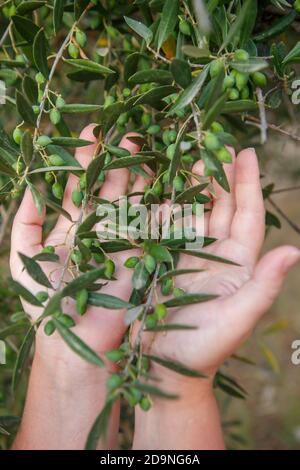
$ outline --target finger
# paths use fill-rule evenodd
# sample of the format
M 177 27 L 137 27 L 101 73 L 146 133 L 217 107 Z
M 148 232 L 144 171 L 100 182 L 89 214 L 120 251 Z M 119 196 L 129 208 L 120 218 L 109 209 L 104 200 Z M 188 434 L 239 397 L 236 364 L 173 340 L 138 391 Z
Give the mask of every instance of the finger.
M 234 186 L 235 180 L 235 152 L 233 148 L 228 148 L 232 156 L 233 161 L 232 164 L 228 164 L 224 165 L 224 168 L 230 188 L 230 192 L 225 191 L 215 180 L 213 184 L 215 189 L 215 197 L 209 223 L 209 236 L 223 240 L 229 237 L 232 220 L 234 215 L 236 206 L 235 203 L 235 190 Z
M 131 193 L 143 193 L 145 189 L 145 186 L 150 184 L 151 180 L 150 176 L 149 175 L 149 179 L 147 179 L 140 175 L 137 175 L 133 184 Z M 142 196 L 143 195 L 137 195 L 130 198 L 130 203 L 133 204 L 139 204 L 141 200 Z
M 24 196 L 13 223 L 11 241 L 11 247 L 10 264 L 13 277 L 17 275 L 20 271 L 20 267 L 22 264 L 17 252 L 21 252 L 31 257 L 40 252 L 42 248 L 42 228 L 45 218 L 45 208 L 43 211 L 42 215 L 39 215 L 34 203 L 30 189 L 28 187 L 24 194 Z
M 208 203 L 204 204 L 204 236 L 208 236 L 209 225 L 210 217 L 211 213 L 212 203 Z M 203 177 L 204 175 L 204 164 L 202 160 L 199 160 L 193 165 L 192 172 L 196 175 Z M 200 193 L 206 196 L 211 197 L 210 193 L 208 189 L 205 189 Z M 196 178 L 192 178 L 192 185 L 195 186 L 200 184 L 198 179 Z
M 222 313 L 226 320 L 227 333 L 230 335 L 236 335 L 240 341 L 246 338 L 261 317 L 271 306 L 273 302 L 280 292 L 283 283 L 289 270 L 300 258 L 300 252 L 297 248 L 290 246 L 284 246 L 273 250 L 267 254 L 260 260 L 255 269 L 252 277 L 234 296 L 223 301 Z
M 106 173 L 106 178 L 104 183 L 100 191 L 100 197 L 109 201 L 114 201 L 118 199 L 122 195 L 126 194 L 130 177 L 130 173 L 128 169 L 123 168 L 121 169 L 111 170 Z M 139 136 L 135 133 L 127 133 L 122 139 L 119 145 L 119 147 L 123 148 L 129 151 L 131 155 L 135 155 L 140 150 L 140 146 L 134 143 L 127 138 L 133 136 Z
M 97 140 L 93 133 L 93 131 L 97 124 L 91 124 L 84 128 L 80 135 L 80 138 L 88 141 L 93 142 L 93 144 L 80 148 L 76 149 L 75 157 L 84 169 L 86 169 L 91 161 L 96 150 L 97 146 L 96 142 Z M 73 221 L 75 221 L 78 219 L 80 212 L 80 208 L 77 208 L 72 201 L 72 194 L 74 190 L 79 189 L 79 178 L 71 173 L 70 175 L 64 192 L 63 207 L 71 216 Z M 61 217 L 59 221 L 58 220 L 58 225 L 64 225 L 68 224 L 66 217 Z
M 238 156 L 236 162 L 235 190 L 236 200 L 236 211 L 232 222 L 231 231 L 231 238 L 245 248 L 245 260 L 253 265 L 258 257 L 264 239 L 265 227 L 265 212 L 262 191 L 260 181 L 260 175 L 257 157 L 254 149 L 245 149 Z

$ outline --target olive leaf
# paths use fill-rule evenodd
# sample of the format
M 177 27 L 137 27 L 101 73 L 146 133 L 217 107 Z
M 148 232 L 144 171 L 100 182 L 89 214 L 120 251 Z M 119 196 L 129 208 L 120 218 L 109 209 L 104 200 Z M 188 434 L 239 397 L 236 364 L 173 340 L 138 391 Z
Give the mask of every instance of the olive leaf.
M 169 359 L 158 357 L 154 355 L 150 354 L 143 354 L 143 356 L 154 362 L 179 374 L 190 377 L 205 378 L 206 378 L 206 375 L 196 370 L 190 369 L 180 362 Z
M 146 44 L 148 45 L 152 42 L 153 35 L 152 31 L 145 25 L 141 22 L 125 16 L 124 19 L 130 28 L 134 31 L 141 37 L 145 40 Z
M 160 49 L 164 43 L 173 32 L 178 21 L 179 5 L 179 0 L 165 0 L 159 25 L 159 28 L 157 48 Z
M 112 410 L 114 400 L 110 399 L 105 405 L 98 416 L 94 422 L 92 427 L 89 433 L 85 446 L 85 450 L 96 450 L 99 440 L 103 437 L 105 438 Z
M 88 299 L 88 303 L 91 305 L 101 307 L 108 309 L 110 309 L 117 310 L 126 308 L 127 309 L 133 307 L 130 303 L 123 300 L 117 297 L 108 294 L 96 293 L 90 293 Z
M 51 289 L 53 288 L 47 277 L 41 268 L 38 263 L 31 258 L 24 254 L 20 253 L 18 253 L 21 260 L 26 270 L 32 279 L 33 279 L 39 284 Z
M 35 338 L 35 327 L 36 326 L 32 325 L 27 332 L 22 343 L 18 353 L 16 361 L 14 367 L 12 381 L 12 390 L 15 391 L 17 387 L 20 382 L 23 371 L 27 361 L 28 361 L 30 352 Z
M 34 40 L 33 47 L 33 53 L 34 59 L 36 66 L 40 72 L 44 75 L 45 78 L 48 78 L 49 72 L 47 60 L 47 56 L 48 44 L 43 28 L 41 28 L 37 34 Z

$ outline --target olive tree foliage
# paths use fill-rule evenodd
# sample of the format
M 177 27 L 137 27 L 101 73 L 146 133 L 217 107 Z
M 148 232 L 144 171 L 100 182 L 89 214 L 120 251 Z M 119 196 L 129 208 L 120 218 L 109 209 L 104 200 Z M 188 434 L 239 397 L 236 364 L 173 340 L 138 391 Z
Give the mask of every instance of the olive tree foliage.
M 63 313 L 61 303 L 64 297 L 76 298 L 78 315 L 85 315 L 89 304 L 112 309 L 126 309 L 125 318 L 129 329 L 133 321 L 140 319 L 141 329 L 162 333 L 171 327 L 164 322 L 169 307 L 210 300 L 204 295 L 189 295 L 173 290 L 173 278 L 182 273 L 175 269 L 180 251 L 184 252 L 185 240 L 136 240 L 141 249 L 141 256 L 128 258 L 125 264 L 132 272 L 132 295 L 128 301 L 102 294 L 97 281 L 114 282 L 114 265 L 108 254 L 131 248 L 130 240 L 122 239 L 100 242 L 93 228 L 101 217 L 97 213 L 99 189 L 105 180 L 107 171 L 125 167 L 135 175 L 154 174 L 151 185 L 146 187 L 140 197 L 146 205 L 170 199 L 178 203 L 206 203 L 210 200 L 203 192 L 213 177 L 226 191 L 230 190 L 223 167 L 232 161 L 228 145 L 239 147 L 239 142 L 265 143 L 268 137 L 268 113 L 277 116 L 286 100 L 290 101 L 296 76 L 295 65 L 300 61 L 300 45 L 293 32 L 299 18 L 300 2 L 282 0 L 62 0 L 1 0 L 0 79 L 5 86 L 5 103 L 0 111 L 11 117 L 7 127 L 0 130 L 1 203 L 6 210 L 12 200 L 19 201 L 28 186 L 40 214 L 47 205 L 50 216 L 57 214 L 72 218 L 61 206 L 67 176 L 72 173 L 78 177 L 78 187 L 72 194 L 73 204 L 81 209 L 81 217 L 75 221 L 74 241 L 67 261 L 76 275 L 74 280 L 56 290 L 49 300 L 47 291 L 52 285 L 40 266 L 39 261 L 57 262 L 56 246 L 48 246 L 34 259 L 21 255 L 24 266 L 30 276 L 42 286 L 37 297 L 15 281 L 11 288 L 29 303 L 44 308 L 41 317 L 33 326 L 24 313 L 14 314 L 12 322 L 0 332 L 0 340 L 20 333 L 24 336 L 16 358 L 12 385 L 16 388 L 34 340 L 36 330 L 41 322 L 47 335 L 58 332 L 71 348 L 85 360 L 103 368 L 104 360 L 71 331 L 77 320 Z M 151 405 L 151 394 L 172 398 L 167 392 L 144 380 L 149 371 L 149 357 L 143 355 L 139 339 L 132 345 L 126 332 L 121 348 L 107 352 L 107 358 L 119 364 L 121 371 L 111 376 L 108 385 L 107 404 L 96 421 L 87 442 L 87 448 L 93 448 L 104 429 L 113 401 L 122 396 L 132 407 L 138 405 L 147 410 Z M 82 127 L 88 122 L 96 122 L 97 150 L 88 168 L 84 170 L 73 156 L 71 149 L 87 146 L 89 142 L 77 137 L 78 121 Z M 245 392 L 233 379 L 220 372 L 214 384 L 236 398 L 243 398 Z M 142 148 L 133 160 L 127 150 L 118 148 L 120 140 L 131 129 L 140 135 L 130 139 Z M 150 357 L 154 361 L 181 374 L 202 377 L 199 373 L 166 358 Z M 191 187 L 192 167 L 199 160 L 204 161 L 205 171 L 198 185 Z M 168 299 L 153 308 L 153 288 L 158 285 Z M 280 222 L 275 215 L 267 212 L 267 224 L 279 226 Z M 0 421 L 0 433 L 10 424 L 8 417 Z M 265 198 L 270 198 L 274 187 L 270 185 L 264 189 Z M 282 42 L 283 34 L 288 31 L 290 39 Z M 213 243 L 212 239 L 205 239 L 204 244 Z M 213 258 L 219 263 L 231 261 Z M 87 206 L 91 212 L 85 219 Z M 281 130 L 273 123 L 272 130 Z M 186 325 L 172 325 L 184 329 Z

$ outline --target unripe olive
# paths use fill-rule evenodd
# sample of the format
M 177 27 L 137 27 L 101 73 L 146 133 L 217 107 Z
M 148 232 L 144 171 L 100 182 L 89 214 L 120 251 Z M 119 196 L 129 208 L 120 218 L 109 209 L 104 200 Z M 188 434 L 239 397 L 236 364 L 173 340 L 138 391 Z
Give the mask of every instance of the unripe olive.
M 105 269 L 104 273 L 107 278 L 111 279 L 115 271 L 115 265 L 113 261 L 109 259 L 106 259 L 104 263 Z
M 55 332 L 56 328 L 54 322 L 51 320 L 47 322 L 44 327 L 44 331 L 47 336 L 50 336 Z
M 92 240 L 91 238 L 85 238 L 87 239 L 83 239 L 82 242 L 87 248 L 91 248 L 92 246 L 93 241 Z
M 106 358 L 113 362 L 119 362 L 124 356 L 124 352 L 119 349 L 113 349 L 115 350 L 107 351 L 105 354 Z
M 21 196 L 22 192 L 21 189 L 17 188 L 13 188 L 11 191 L 11 197 L 12 199 L 16 199 Z
M 71 58 L 72 57 L 73 59 L 77 59 L 79 55 L 79 50 L 77 46 L 75 44 L 71 43 L 70 43 L 68 47 L 68 52 Z
M 144 127 L 148 127 L 151 123 L 151 116 L 149 114 L 145 113 L 143 113 L 141 119 L 142 124 Z
M 73 250 L 72 254 L 71 255 L 71 259 L 74 263 L 78 265 L 79 264 L 82 262 L 82 255 L 80 251 L 78 250 Z
M 294 6 L 294 8 L 299 14 L 300 12 L 300 0 L 296 0 L 293 6 Z
M 153 187 L 152 188 L 153 193 L 159 197 L 162 195 L 163 191 L 163 185 L 160 179 L 158 179 L 155 183 Z
M 185 20 L 181 20 L 183 21 L 180 21 L 179 26 L 180 32 L 185 35 L 190 36 L 191 34 L 191 28 L 189 22 Z
M 207 132 L 205 137 L 204 140 L 204 144 L 207 149 L 211 151 L 218 150 L 216 149 L 220 148 L 220 142 L 217 136 L 211 132 Z
M 60 201 L 63 197 L 63 189 L 60 183 L 59 182 L 55 182 L 52 186 L 52 192 L 55 198 L 59 199 Z
M 72 193 L 72 200 L 73 204 L 77 207 L 81 207 L 80 206 L 82 202 L 83 198 L 84 197 L 82 192 L 77 190 L 74 190 Z
M 18 175 L 21 174 L 24 169 L 24 164 L 20 161 L 16 161 L 18 162 L 15 162 L 12 166 L 14 170 L 15 170 Z
M 175 288 L 174 287 L 173 293 L 174 297 L 179 297 L 185 294 L 185 293 L 184 289 L 178 288 L 179 287 Z
M 112 26 L 108 25 L 106 28 L 106 29 L 108 36 L 112 38 L 113 39 L 117 38 L 119 35 L 119 31 L 115 28 Z
M 26 61 L 26 56 L 22 55 L 24 54 L 19 54 L 17 55 L 16 55 L 15 59 L 16 61 L 25 63 Z
M 161 284 L 161 293 L 166 296 L 170 294 L 173 288 L 173 280 L 168 278 L 169 279 L 164 279 Z
M 36 142 L 38 146 L 42 147 L 46 147 L 46 146 L 51 144 L 52 142 L 51 138 L 45 135 L 40 135 L 42 136 L 39 136 Z
M 150 410 L 151 406 L 152 406 L 151 403 L 150 399 L 147 397 L 143 397 L 141 401 L 140 402 L 140 406 L 142 410 L 146 412 Z
M 221 59 L 216 59 L 212 61 L 210 65 L 210 72 L 211 78 L 213 78 L 219 74 L 224 68 L 224 61 Z
M 63 166 L 65 163 L 63 159 L 60 155 L 56 154 L 53 154 L 48 157 L 48 159 L 49 161 L 52 166 Z
M 153 273 L 156 267 L 156 261 L 154 257 L 148 254 L 146 254 L 144 258 L 145 266 L 146 270 L 151 274 Z
M 148 372 L 150 369 L 150 361 L 148 357 L 142 356 L 141 361 L 141 367 L 143 371 Z
M 94 259 L 96 263 L 101 264 L 99 263 L 103 263 L 104 259 L 104 257 L 103 253 L 93 253 L 93 259 Z
M 155 124 L 156 125 L 152 125 L 147 129 L 147 133 L 151 135 L 155 135 L 159 133 L 160 131 L 161 130 L 159 125 Z
M 183 155 L 182 158 L 182 162 L 183 162 L 189 165 L 189 164 L 193 164 L 194 160 L 193 156 L 190 154 L 185 154 L 187 155 Z
M 169 136 L 169 131 L 167 130 L 165 130 L 162 135 L 162 137 L 163 143 L 167 146 L 169 146 L 171 143 Z
M 80 176 L 79 180 L 79 184 L 81 189 L 84 190 L 86 187 L 86 173 L 84 173 Z
M 177 132 L 175 130 L 171 130 L 168 132 L 169 140 L 172 144 L 173 143 L 176 141 L 177 137 Z
M 64 104 L 66 104 L 64 99 L 60 96 L 58 96 L 56 100 L 56 108 L 59 109 L 60 109 L 66 105 Z
M 98 177 L 98 181 L 102 183 L 105 181 L 105 172 L 103 171 L 101 171 Z
M 234 101 L 239 99 L 239 92 L 236 88 L 232 88 L 230 91 L 228 96 L 230 100 Z
M 155 312 L 155 314 L 159 320 L 163 320 L 167 315 L 167 307 L 163 304 L 156 304 L 154 314 Z
M 55 108 L 52 108 L 50 112 L 50 119 L 53 124 L 56 125 L 60 122 L 61 118 L 61 115 L 59 111 Z
M 16 127 L 13 132 L 13 138 L 15 142 L 15 143 L 20 144 L 22 136 L 23 136 L 23 133 L 19 127 Z
M 176 145 L 176 144 L 172 143 L 174 144 L 170 144 L 167 149 L 166 153 L 167 159 L 168 157 L 171 161 L 173 158 L 175 153 Z
M 147 316 L 145 321 L 145 325 L 147 329 L 151 329 L 154 328 L 157 324 L 158 319 L 157 319 L 156 315 L 152 314 L 151 314 Z
M 49 245 L 45 246 L 42 250 L 42 253 L 55 253 L 55 247 L 51 245 Z
M 117 121 L 117 124 L 122 126 L 126 124 L 128 121 L 128 113 L 122 113 L 119 117 Z
M 115 98 L 112 96 L 110 95 L 105 98 L 104 107 L 105 108 L 111 105 L 115 102 Z
M 75 37 L 77 42 L 81 47 L 85 47 L 85 46 L 87 42 L 87 38 L 86 34 L 82 31 L 78 29 L 75 34 Z
M 236 75 L 235 79 L 236 81 L 236 87 L 240 92 L 247 84 L 249 79 L 249 75 L 245 73 L 239 72 L 237 72 Z
M 267 80 L 266 75 L 260 72 L 253 72 L 255 73 L 251 74 L 251 78 L 254 84 L 262 88 L 266 86 L 267 84 Z
M 33 104 L 32 109 L 34 113 L 34 114 L 38 115 L 40 111 L 40 109 L 38 105 L 34 105 Z
M 45 291 L 41 291 L 36 294 L 36 296 L 37 300 L 42 303 L 44 303 L 49 297 L 48 293 Z
M 223 127 L 219 122 L 215 121 L 211 124 L 211 131 L 214 133 L 219 133 L 224 132 L 224 128 Z
M 235 78 L 231 75 L 226 75 L 223 82 L 223 90 L 226 90 L 233 87 L 235 84 Z
M 35 75 L 35 79 L 38 84 L 42 85 L 46 80 L 42 73 L 40 72 L 39 72 Z
M 246 50 L 242 49 L 239 49 L 235 51 L 234 55 L 234 59 L 237 61 L 247 61 L 249 58 L 249 54 Z
M 250 94 L 250 90 L 248 86 L 246 86 L 241 90 L 240 94 L 241 98 L 242 99 L 244 100 L 249 98 Z
M 138 257 L 134 256 L 129 258 L 125 261 L 124 266 L 128 268 L 135 268 L 135 267 L 138 263 L 141 260 Z
M 54 180 L 54 176 L 53 173 L 49 172 L 47 172 L 45 173 L 45 177 L 44 177 L 46 182 L 50 184 L 52 184 Z
M 131 94 L 131 90 L 128 88 L 124 88 L 122 92 L 123 96 L 126 98 L 130 96 Z
M 215 152 L 217 157 L 220 162 L 225 163 L 231 163 L 232 161 L 232 156 L 228 149 L 227 149 L 224 147 Z
M 123 384 L 123 379 L 119 374 L 113 373 L 108 379 L 106 384 L 108 389 L 111 390 L 113 390 L 119 387 Z
M 76 308 L 77 312 L 81 315 L 83 315 L 86 313 L 87 307 L 88 297 L 88 293 L 87 289 L 82 289 L 76 293 Z
M 179 175 L 175 176 L 175 177 L 173 181 L 173 187 L 174 187 L 176 191 L 183 191 L 185 182 L 183 178 Z
M 76 324 L 73 318 L 69 315 L 65 314 L 60 314 L 58 318 L 59 322 L 63 324 L 65 327 L 70 328 L 74 327 Z

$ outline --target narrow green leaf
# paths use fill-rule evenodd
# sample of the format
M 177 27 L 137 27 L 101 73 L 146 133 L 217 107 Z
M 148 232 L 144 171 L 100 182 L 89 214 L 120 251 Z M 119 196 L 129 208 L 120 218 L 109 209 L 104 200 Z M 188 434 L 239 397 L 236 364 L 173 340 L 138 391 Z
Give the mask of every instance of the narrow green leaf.
M 103 107 L 99 105 L 85 104 L 66 104 L 66 105 L 60 108 L 60 112 L 66 114 L 73 114 L 99 111 L 99 110 Z
M 224 93 L 224 94 L 220 96 L 205 114 L 203 121 L 203 129 L 205 130 L 209 128 L 213 122 L 214 121 L 216 120 L 217 116 L 221 113 L 225 106 L 228 98 L 228 93 Z
M 40 8 L 46 4 L 46 1 L 36 1 L 24 0 L 17 6 L 16 13 L 19 15 L 24 15 L 39 8 Z
M 180 362 L 169 359 L 158 357 L 153 355 L 143 354 L 143 356 L 154 362 L 179 374 L 190 377 L 201 378 L 206 378 L 206 375 L 198 371 L 189 368 Z
M 173 260 L 171 255 L 167 248 L 161 245 L 152 244 L 149 249 L 149 254 L 154 257 L 154 259 L 158 262 L 165 262 L 172 263 L 172 259 Z
M 32 136 L 30 131 L 26 130 L 23 135 L 22 137 L 21 144 L 21 151 L 24 161 L 27 166 L 30 164 L 33 154 L 33 147 Z
M 63 19 L 63 15 L 64 11 L 65 0 L 54 0 L 53 11 L 53 25 L 55 34 L 57 34 L 62 24 Z
M 18 353 L 14 368 L 12 382 L 12 390 L 15 391 L 20 381 L 24 368 L 29 357 L 30 352 L 35 338 L 35 328 L 33 324 L 27 332 Z
M 141 37 L 145 40 L 145 41 L 148 46 L 152 41 L 153 35 L 152 31 L 145 25 L 141 22 L 133 19 L 126 16 L 124 16 L 124 18 L 128 26 L 134 31 Z
M 16 177 L 17 175 L 15 171 L 6 161 L 3 157 L 4 154 L 6 157 L 6 152 L 2 152 L 4 151 L 1 149 L 0 150 L 0 172 L 9 176 Z
M 165 279 L 170 278 L 174 278 L 172 277 L 188 274 L 194 274 L 205 271 L 202 269 L 176 269 L 168 271 L 167 272 L 160 276 L 158 280 L 159 282 Z
M 173 80 L 172 75 L 169 71 L 165 70 L 157 69 L 150 69 L 146 70 L 142 70 L 137 72 L 133 75 L 130 77 L 128 81 L 130 85 L 133 85 L 149 83 L 155 82 L 163 85 L 167 85 L 171 84 Z
M 252 100 L 239 100 L 235 101 L 230 101 L 226 103 L 222 111 L 222 114 L 239 113 L 249 111 L 253 111 L 257 110 L 257 103 L 256 103 Z
M 218 298 L 218 296 L 217 295 L 209 294 L 200 294 L 194 293 L 196 294 L 185 294 L 181 296 L 176 297 L 165 302 L 163 303 L 168 307 L 174 307 L 188 305 L 205 302 Z
M 16 15 L 12 17 L 13 24 L 17 31 L 29 44 L 33 43 L 35 37 L 39 30 L 38 26 L 26 17 L 18 15 Z
M 144 332 L 145 331 L 152 332 L 163 332 L 167 331 L 194 330 L 198 329 L 198 327 L 194 326 L 187 325 L 181 324 L 176 324 L 168 323 L 166 324 L 159 324 L 153 327 L 149 328 L 145 328 Z
M 1 330 L 0 331 L 0 340 L 4 340 L 8 337 L 15 335 L 23 331 L 25 326 L 28 326 L 28 323 L 22 322 L 24 323 L 19 323 L 7 326 Z
M 182 203 L 189 202 L 193 201 L 196 196 L 208 186 L 208 183 L 204 183 L 194 186 L 192 186 L 177 196 L 175 200 L 175 203 Z
M 265 59 L 257 58 L 253 57 L 255 58 L 250 58 L 246 61 L 241 62 L 235 61 L 231 61 L 230 64 L 231 67 L 236 70 L 243 73 L 251 73 L 262 70 L 268 67 L 268 63 Z
M 138 381 L 136 381 L 131 384 L 131 386 L 141 391 L 146 394 L 157 396 L 161 398 L 170 399 L 175 399 L 179 398 L 178 395 L 171 393 L 165 391 L 157 387 L 151 385 L 147 383 L 142 383 Z
M 33 200 L 36 208 L 39 215 L 40 216 L 42 215 L 44 208 L 44 201 L 40 193 L 32 184 L 28 184 L 30 188 Z
M 285 64 L 293 62 L 293 61 L 296 57 L 299 58 L 300 54 L 300 41 L 298 41 L 294 47 L 292 49 L 286 56 L 283 60 L 284 65 Z
M 237 16 L 237 17 L 233 24 L 232 24 L 226 37 L 222 44 L 219 52 L 220 52 L 241 33 L 244 24 L 247 17 L 247 16 L 252 15 L 252 8 L 253 0 L 245 0 L 245 1 Z
M 84 70 L 90 72 L 102 74 L 113 74 L 116 72 L 115 71 L 95 62 L 88 59 L 69 59 L 65 61 L 65 62 L 70 65 L 75 67 L 81 70 Z
M 168 116 L 183 109 L 191 103 L 196 97 L 200 92 L 204 84 L 207 77 L 209 68 L 205 67 L 186 89 L 182 92 L 177 100 L 171 108 L 168 113 Z
M 172 248 L 171 251 L 174 252 L 182 253 L 187 255 L 194 256 L 199 258 L 208 260 L 209 261 L 218 262 L 222 263 L 237 266 L 241 266 L 237 263 L 232 261 L 212 254 L 207 252 L 192 250 L 180 249 Z
M 109 400 L 105 405 L 98 416 L 94 422 L 92 427 L 89 433 L 85 446 L 85 450 L 96 450 L 99 440 L 103 437 L 105 438 L 107 431 L 111 414 L 113 404 L 113 400 Z
M 52 137 L 52 142 L 54 145 L 58 145 L 70 147 L 82 147 L 87 146 L 93 144 L 93 142 L 84 139 L 68 137 Z
M 181 154 L 180 145 L 186 129 L 188 122 L 186 122 L 186 123 L 182 125 L 181 129 L 179 130 L 175 144 L 175 148 L 169 171 L 169 183 L 172 184 L 177 172 L 180 165 L 180 158 Z
M 104 170 L 110 170 L 123 168 L 127 168 L 133 166 L 139 165 L 144 163 L 148 163 L 155 160 L 155 158 L 150 156 L 132 156 L 128 157 L 125 157 L 114 160 L 108 164 L 104 166 Z
M 33 279 L 39 284 L 51 289 L 53 288 L 47 277 L 41 268 L 38 263 L 31 258 L 19 252 L 20 253 L 18 253 L 23 263 L 26 270 L 32 279 Z
M 38 87 L 36 81 L 28 75 L 25 75 L 22 82 L 22 88 L 30 104 L 36 104 L 38 100 Z
M 43 29 L 42 27 L 37 34 L 34 40 L 33 47 L 33 55 L 35 63 L 36 66 L 46 79 L 48 78 L 49 72 L 47 60 L 48 47 L 48 43 Z
M 64 209 L 59 205 L 56 203 L 51 199 L 44 197 L 45 204 L 53 210 L 64 217 L 71 222 L 73 222 L 71 215 Z
M 177 89 L 170 85 L 166 85 L 164 86 L 156 87 L 141 95 L 137 98 L 133 96 L 134 102 L 134 106 L 145 104 L 146 104 L 150 105 L 154 107 L 156 103 L 161 101 L 165 97 L 170 95 L 176 91 L 176 90 Z
M 99 293 L 90 293 L 88 299 L 88 304 L 108 309 L 117 310 L 124 309 L 124 308 L 128 309 L 132 307 L 132 304 L 116 297 L 111 295 Z
M 106 155 L 106 153 L 102 153 L 101 155 L 92 160 L 87 169 L 86 174 L 86 187 L 87 191 L 90 191 L 96 182 L 100 173 L 104 166 Z
M 75 294 L 78 290 L 87 289 L 92 284 L 99 279 L 107 279 L 104 273 L 106 268 L 98 268 L 81 275 L 69 282 L 67 286 L 61 291 L 61 297 L 71 296 Z
M 170 67 L 171 73 L 174 79 L 181 87 L 185 89 L 186 88 L 190 85 L 192 81 L 192 77 L 191 68 L 188 62 L 184 60 L 175 58 L 176 59 L 173 59 Z
M 162 47 L 163 43 L 167 40 L 170 34 L 174 32 L 176 25 L 178 21 L 179 5 L 179 0 L 165 0 L 164 3 L 161 19 L 159 24 L 158 35 L 158 51 Z
M 42 306 L 41 302 L 37 300 L 37 299 L 34 295 L 18 282 L 14 280 L 11 280 L 10 283 L 15 293 L 21 297 L 26 301 L 32 305 L 42 307 Z
M 132 280 L 133 287 L 137 290 L 139 290 L 143 289 L 146 285 L 148 281 L 149 277 L 149 275 L 145 267 L 144 261 L 142 259 L 137 265 L 135 268 L 133 275 Z
M 57 330 L 63 339 L 70 348 L 77 354 L 89 363 L 102 367 L 104 366 L 104 363 L 100 357 L 85 343 L 76 335 L 55 318 L 53 318 L 53 321 Z
M 266 41 L 271 38 L 278 35 L 284 31 L 288 26 L 294 22 L 297 16 L 297 12 L 293 9 L 289 14 L 281 17 L 273 23 L 270 27 L 266 29 L 261 33 L 258 34 L 252 39 L 257 42 Z
M 47 253 L 41 252 L 33 257 L 34 260 L 37 261 L 57 262 L 59 261 L 59 257 L 57 254 L 53 253 Z
M 89 4 L 91 2 L 88 0 L 75 0 L 74 3 L 74 9 L 75 19 L 78 20 L 79 20 L 81 16 Z
M 33 111 L 31 106 L 21 92 L 17 90 L 16 93 L 16 103 L 17 109 L 20 115 L 25 122 L 34 127 L 35 127 L 36 121 L 36 117 Z

